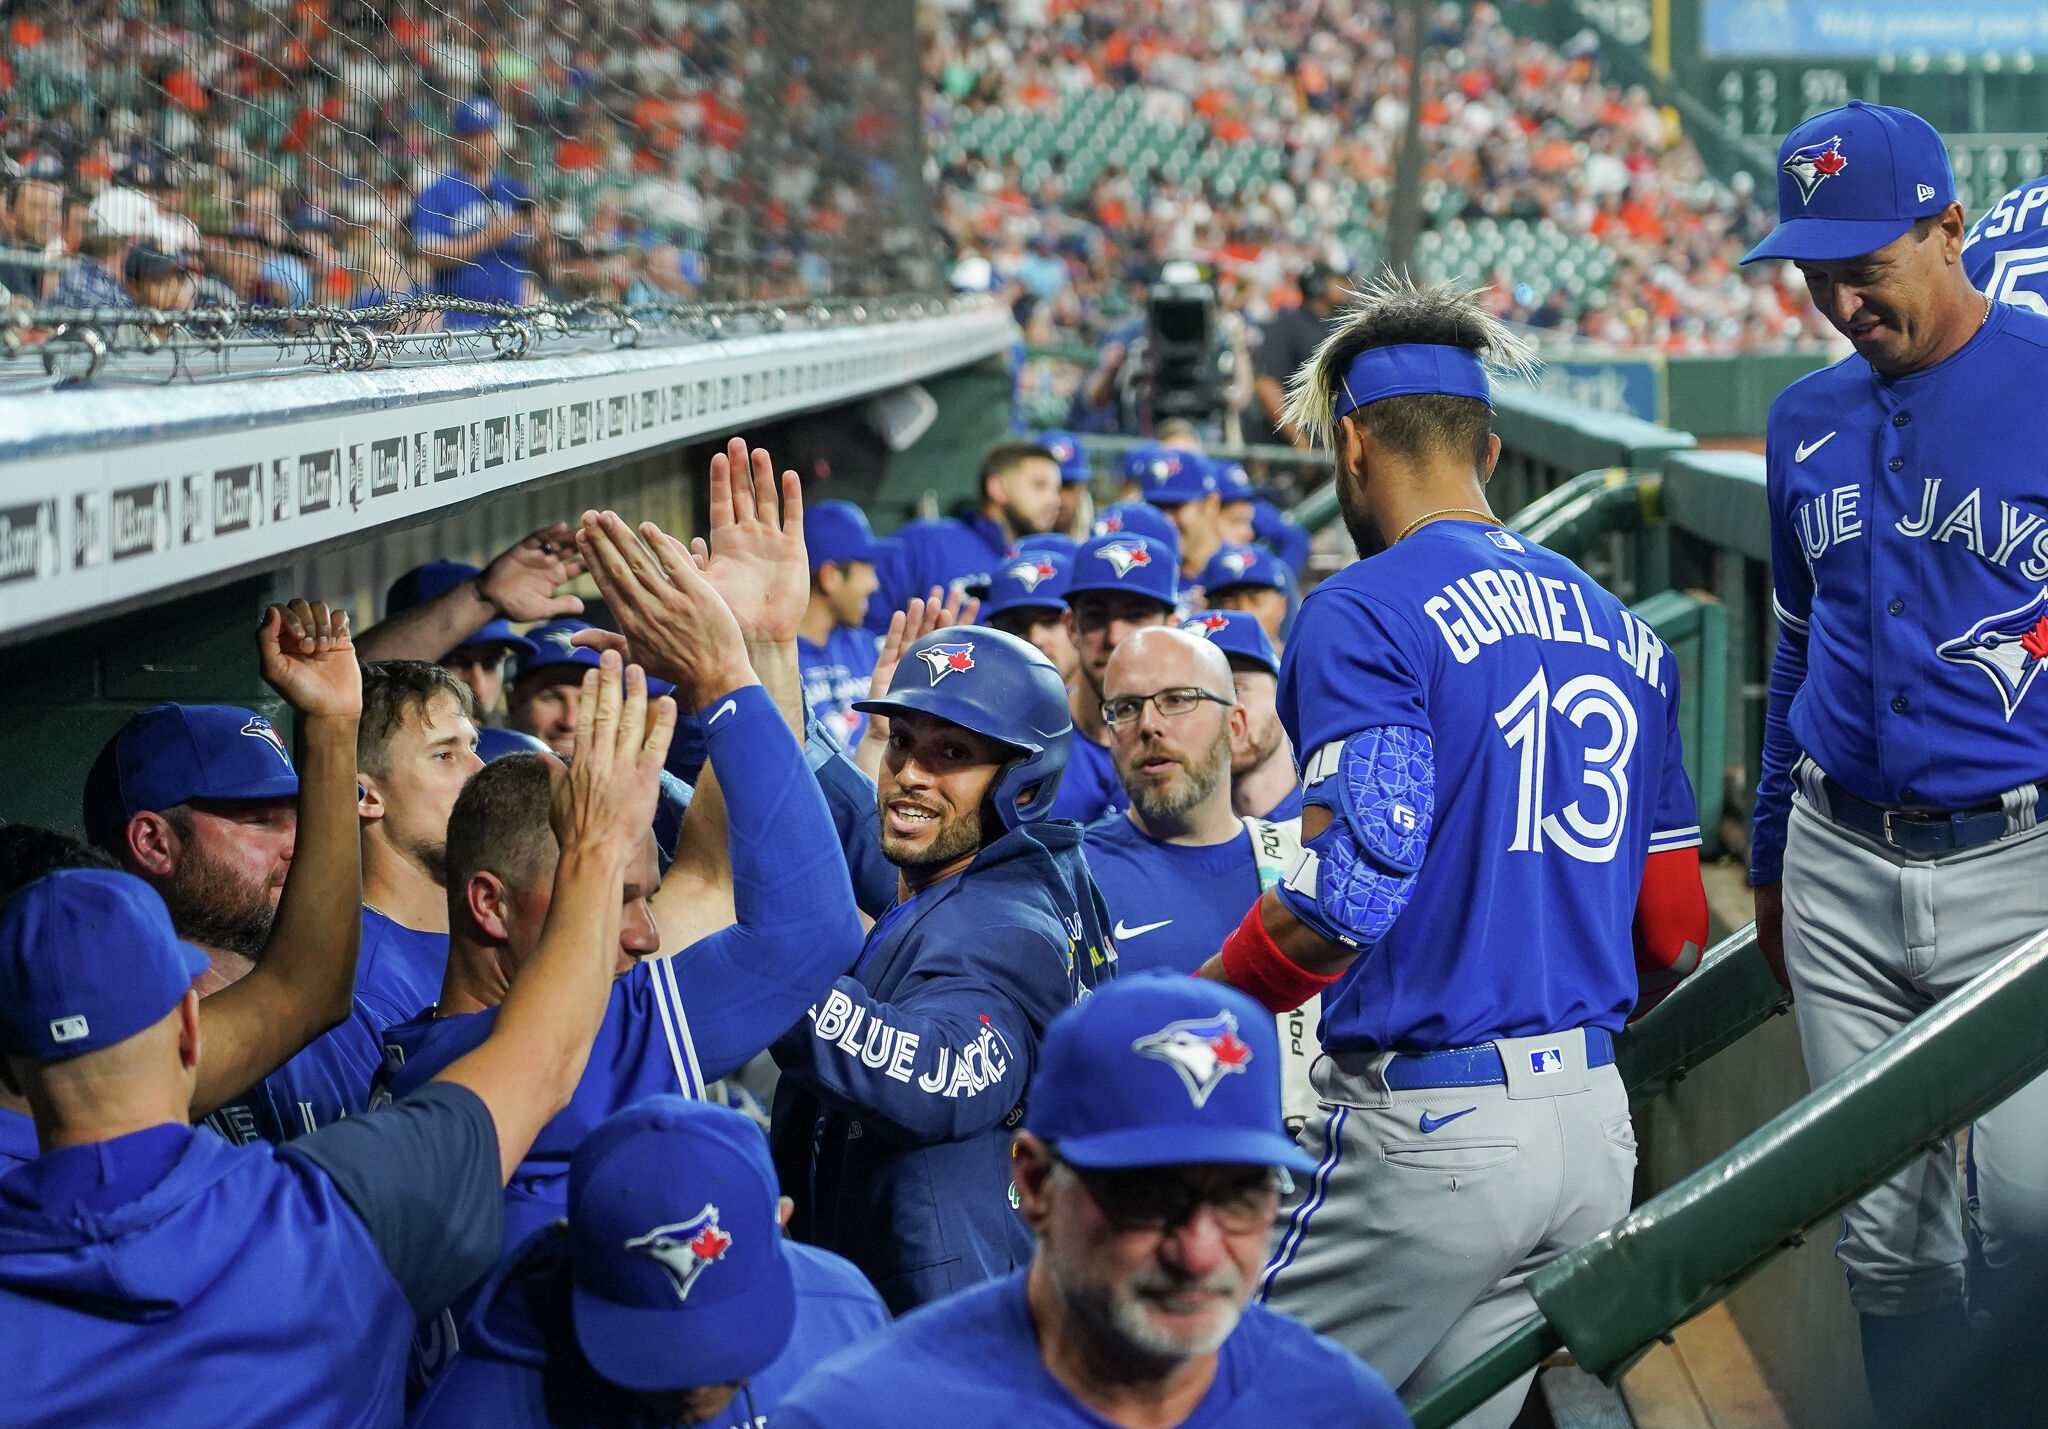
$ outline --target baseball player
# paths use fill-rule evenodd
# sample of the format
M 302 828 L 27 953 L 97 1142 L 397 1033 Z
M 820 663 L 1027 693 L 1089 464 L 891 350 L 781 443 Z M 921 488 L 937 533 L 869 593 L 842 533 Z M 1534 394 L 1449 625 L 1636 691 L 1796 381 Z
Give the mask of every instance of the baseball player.
M 1181 573 L 1184 580 L 1193 581 L 1223 544 L 1220 529 L 1221 492 L 1215 467 L 1201 452 L 1162 448 L 1143 466 L 1139 498 L 1165 512 L 1174 523 L 1179 538 Z
M 888 1324 L 888 1312 L 858 1270 L 837 1256 L 784 1239 L 774 1170 L 760 1130 L 739 1112 L 664 1095 L 637 1103 L 601 1123 L 576 1147 L 571 1160 L 566 1219 L 540 1229 L 500 1264 L 479 1292 L 462 1350 L 414 1409 L 408 1429 L 464 1429 L 485 1423 L 504 1429 L 636 1429 L 649 1424 L 715 1425 L 725 1429 L 758 1429 L 797 1380 L 819 1361 Z
M 0 918 L 0 1078 L 32 1104 L 44 1155 L 7 1175 L 0 1203 L 0 1338 L 9 1348 L 9 1421 L 33 1427 L 149 1421 L 170 1424 L 393 1425 L 401 1416 L 402 1358 L 414 1325 L 488 1270 L 499 1247 L 500 1187 L 538 1129 L 570 1095 L 606 1003 L 622 871 L 648 826 L 674 708 L 665 700 L 649 709 L 642 677 L 612 656 L 587 680 L 580 746 L 546 813 L 564 850 L 554 876 L 553 916 L 519 985 L 509 993 L 488 1039 L 415 1094 L 385 1110 L 352 1117 L 281 1148 L 235 1148 L 188 1125 L 203 1033 L 193 979 L 209 966 L 203 951 L 178 939 L 162 901 L 143 881 L 121 871 L 56 871 L 14 895 Z
M 1130 500 L 1105 507 L 1097 516 L 1090 530 L 1091 535 L 1133 534 L 1147 537 L 1169 552 L 1176 567 L 1180 559 L 1180 538 L 1178 529 L 1171 518 L 1163 509 L 1142 500 Z
M 1409 1421 L 1382 1378 L 1343 1349 L 1256 1302 L 1255 1288 L 1272 1234 L 1283 1176 L 1313 1167 L 1280 1127 L 1278 1051 L 1269 1019 L 1249 997 L 1212 984 L 1158 972 L 1112 983 L 1053 1022 L 1010 1163 L 1018 1203 L 1034 1243 L 1026 1268 L 927 1306 L 811 1372 L 774 1411 L 775 1429 L 892 1429 L 900 1425 L 973 1423 L 1090 1429 L 1109 1423 L 1252 1429 L 1281 1424 L 1306 1429 L 1393 1429 Z
M 1278 557 L 1260 545 L 1225 544 L 1195 579 L 1208 609 L 1245 611 L 1255 614 L 1276 649 L 1281 648 L 1292 611 L 1292 575 Z
M 1110 754 L 1108 728 L 1102 721 L 1103 679 L 1108 660 L 1120 642 L 1137 629 L 1168 624 L 1174 617 L 1179 596 L 1178 577 L 1172 549 L 1151 537 L 1121 531 L 1094 537 L 1078 550 L 1065 594 L 1067 630 L 1079 656 L 1079 679 L 1073 683 L 1069 703 L 1075 734 L 1068 768 L 1051 816 L 1087 824 L 1127 806 Z
M 1972 286 L 1993 300 L 2048 317 L 2048 176 L 2036 177 L 2008 192 L 1970 228 L 1963 245 L 1962 264 Z
M 305 773 L 303 783 L 274 727 L 251 710 L 222 706 L 158 705 L 131 718 L 104 747 L 88 774 L 82 807 L 88 837 L 162 896 L 180 936 L 206 950 L 210 964 L 199 980 L 207 1044 L 192 1104 L 202 1116 L 243 1095 L 350 1012 L 358 958 L 360 860 L 354 774 L 362 685 L 343 613 L 298 601 L 268 610 L 257 637 L 260 671 L 294 709 Z
M 2037 455 L 2005 438 L 2038 413 L 2048 319 L 2020 304 L 1993 303 L 1973 287 L 1963 260 L 1964 227 L 1941 137 L 1906 110 L 1854 103 L 1803 122 L 1780 148 L 1779 227 L 1747 257 L 1795 262 L 1819 310 L 1855 347 L 1854 355 L 1794 383 L 1774 402 L 1765 439 L 1778 626 L 1751 854 L 1759 942 L 1794 988 L 1805 1062 L 1819 1085 L 2048 924 L 2048 863 L 2035 805 L 2048 758 L 2034 682 L 2048 648 L 2048 547 Z M 1955 1158 L 1947 1148 L 1922 1156 L 1848 1211 L 1839 1248 L 1862 1331 L 1866 1378 L 1886 1425 L 1917 1423 L 1985 1385 L 1951 1381 L 1966 1364 L 1965 1251 Z M 1983 1271 L 1967 1290 L 1996 1332 L 2035 1341 L 2039 1323 L 2023 1306 L 2048 1264 L 2048 1084 L 2036 1083 L 1978 1121 L 1970 1141 Z M 2001 1356 L 2001 1376 L 2039 1365 L 2031 1352 Z M 2031 1417 L 2046 1384 L 2037 1384 L 2021 1418 Z
M 1236 697 L 1246 716 L 1243 738 L 1232 743 L 1232 806 L 1239 815 L 1276 822 L 1299 819 L 1303 805 L 1293 753 L 1276 707 L 1280 660 L 1261 622 L 1247 611 L 1213 610 L 1189 618 L 1180 628 L 1210 641 L 1224 652 L 1231 670 Z
M 877 588 L 875 565 L 879 550 L 864 512 L 850 501 L 826 501 L 811 506 L 805 514 L 805 534 L 811 574 L 810 594 L 798 636 L 798 651 L 805 699 L 812 714 L 849 750 L 857 747 L 866 721 L 851 706 L 866 694 L 876 661 L 876 636 L 864 626 L 871 597 Z
M 881 849 L 899 871 L 899 899 L 877 922 L 848 974 L 772 1049 L 782 1070 L 773 1122 L 782 1183 L 797 1199 L 797 1234 L 855 1261 L 896 1312 L 1017 1267 L 1029 1254 L 1029 1239 L 1007 1194 L 1008 1142 L 1045 1028 L 1056 1014 L 1110 974 L 1114 955 L 1101 902 L 1081 853 L 1079 827 L 1050 818 L 1071 735 L 1066 691 L 1050 661 L 1020 640 L 976 626 L 932 631 L 908 648 L 885 695 L 860 707 L 889 718 L 889 746 L 878 783 Z
M 977 478 L 978 506 L 957 516 L 908 522 L 895 531 L 877 563 L 881 599 L 870 603 L 867 617 L 870 630 L 885 635 L 890 615 L 937 585 L 949 596 L 986 587 L 1006 548 L 1022 535 L 1055 531 L 1061 505 L 1062 480 L 1059 462 L 1052 452 L 1035 442 L 1011 440 L 995 444 L 984 456 Z
M 1008 557 L 991 582 L 989 594 L 979 610 L 981 622 L 1025 641 L 1047 656 L 1070 688 L 1079 675 L 1079 657 L 1065 623 L 1065 595 L 1073 568 L 1074 552 L 1048 549 L 1021 549 Z
M 363 710 L 355 753 L 363 865 L 361 933 L 352 1006 L 347 1020 L 325 1032 L 246 1095 L 214 1112 L 208 1124 L 234 1142 L 281 1142 L 365 1109 L 372 1079 L 382 1061 L 382 1035 L 435 1002 L 447 962 L 446 829 L 455 800 L 468 776 L 479 767 L 470 690 L 449 668 L 403 659 L 362 666 Z
M 1085 531 L 1093 516 L 1090 489 L 1093 477 L 1090 459 L 1075 433 L 1063 430 L 1048 430 L 1037 433 L 1036 441 L 1054 457 L 1060 471 L 1060 500 L 1056 522 L 1052 530 L 1073 537 L 1076 533 Z
M 1298 380 L 1290 418 L 1335 451 L 1339 509 L 1364 558 L 1321 584 L 1306 600 L 1283 664 L 1278 711 L 1305 766 L 1302 858 L 1255 905 L 1207 968 L 1279 1012 L 1321 992 L 1323 1055 L 1312 1074 L 1321 1107 L 1299 1133 L 1318 1169 L 1296 1197 L 1265 1279 L 1265 1299 L 1351 1347 L 1407 1394 L 1436 1385 L 1537 1314 L 1523 1284 L 1532 1271 L 1614 1223 L 1628 1208 L 1636 1151 L 1611 1040 L 1639 999 L 1639 966 L 1663 976 L 1696 965 L 1707 931 L 1696 815 L 1678 741 L 1676 665 L 1654 633 L 1570 562 L 1501 528 L 1483 492 L 1497 456 L 1485 359 L 1514 361 L 1521 349 L 1469 290 L 1388 279 L 1365 292 Z M 1527 1377 L 1464 1422 L 1498 1429 L 1516 1417 Z
M 514 678 L 506 693 L 506 727 L 540 740 L 560 758 L 573 748 L 580 702 L 578 695 L 585 671 L 597 666 L 598 649 L 577 639 L 596 631 L 589 623 L 574 618 L 559 618 L 531 628 L 527 636 L 537 651 L 521 658 Z M 658 695 L 672 692 L 672 685 L 656 678 L 649 685 Z
M 356 639 L 357 656 L 367 663 L 408 658 L 440 663 L 451 669 L 475 694 L 477 714 L 488 718 L 498 709 L 505 680 L 505 657 L 536 654 L 534 642 L 514 631 L 511 622 L 539 621 L 581 614 L 581 599 L 556 593 L 581 572 L 569 526 L 561 522 L 534 532 L 498 555 L 484 570 L 451 560 L 430 562 L 400 575 L 387 592 L 385 619 Z

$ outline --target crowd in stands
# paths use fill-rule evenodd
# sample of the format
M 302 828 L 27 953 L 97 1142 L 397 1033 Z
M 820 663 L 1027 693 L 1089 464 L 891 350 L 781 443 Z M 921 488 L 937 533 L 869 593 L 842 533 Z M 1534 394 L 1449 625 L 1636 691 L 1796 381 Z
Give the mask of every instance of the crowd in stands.
M 1312 263 L 1369 272 L 1388 224 L 1408 91 L 1391 4 L 1350 0 L 1235 0 L 1219 4 L 1161 5 L 1151 0 L 1039 0 L 1026 4 L 979 0 L 941 9 L 927 46 L 929 144 L 941 163 L 941 218 L 960 252 L 986 259 L 1040 341 L 1096 343 L 1137 305 L 1130 285 L 1176 257 L 1213 265 L 1221 304 L 1256 326 L 1297 300 L 1294 277 Z M 1430 12 L 1422 118 L 1425 232 L 1417 257 L 1421 274 L 1489 284 L 1497 315 L 1545 332 L 1676 353 L 1786 349 L 1822 339 L 1790 265 L 1736 266 L 1772 220 L 1747 183 L 1722 184 L 1649 94 L 1604 75 L 1594 45 L 1560 50 L 1511 31 L 1485 2 Z
M 916 161 L 915 54 L 885 26 L 862 25 L 850 7 L 791 2 L 751 18 L 738 7 L 635 1 L 599 7 L 498 0 L 311 0 L 288 8 L 197 0 L 62 0 L 9 10 L 0 47 L 0 144 L 5 144 L 0 277 L 16 300 L 73 306 L 370 305 L 414 294 L 646 302 L 896 290 L 930 281 L 915 262 L 925 225 Z M 473 157 L 462 140 L 488 131 L 502 188 L 483 185 L 493 215 L 434 210 L 421 199 Z M 436 255 L 433 239 L 496 217 L 506 282 L 477 282 L 489 259 Z

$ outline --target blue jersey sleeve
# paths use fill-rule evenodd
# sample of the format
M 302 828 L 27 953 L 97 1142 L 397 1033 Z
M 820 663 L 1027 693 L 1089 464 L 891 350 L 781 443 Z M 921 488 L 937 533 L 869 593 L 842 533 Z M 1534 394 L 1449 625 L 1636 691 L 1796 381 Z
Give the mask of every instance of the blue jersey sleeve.
M 674 959 L 675 976 L 705 1077 L 714 1080 L 737 1070 L 798 1020 L 835 975 L 849 966 L 862 945 L 862 932 L 836 827 L 801 749 L 764 689 L 748 685 L 704 713 L 708 753 L 725 795 L 737 923 L 698 941 Z
M 365 1224 L 386 1265 L 419 1319 L 436 1316 L 491 1268 L 502 1239 L 503 1204 L 497 1131 L 487 1107 L 473 1091 L 450 1082 L 436 1082 L 383 1109 L 346 1119 L 301 1138 L 276 1153 L 282 1161 L 302 1163 L 327 1176 Z
M 979 931 L 975 948 L 933 947 L 892 1002 L 882 1002 L 852 976 L 839 978 L 826 999 L 810 1011 L 810 1023 L 776 1045 L 781 1065 L 810 1083 L 823 1097 L 849 1107 L 871 1128 L 913 1146 L 962 1140 L 995 1127 L 1022 1101 L 1034 1067 L 1038 1032 L 1068 1000 L 1063 949 L 1051 946 L 1043 934 L 1026 928 L 998 926 Z
M 1433 733 L 1426 709 L 1426 667 L 1414 654 L 1421 641 L 1402 618 L 1351 592 L 1333 589 L 1313 597 L 1315 618 L 1299 620 L 1284 653 L 1278 707 L 1299 759 L 1304 760 L 1328 744 L 1377 726 L 1405 726 Z
M 1646 851 L 1652 854 L 1696 846 L 1702 842 L 1696 798 L 1685 766 L 1682 736 L 1678 720 L 1680 702 L 1676 660 L 1666 663 L 1669 694 L 1664 700 L 1665 731 L 1662 766 Z
M 844 855 L 858 908 L 877 919 L 897 900 L 898 873 L 881 852 L 875 783 L 850 758 L 825 729 L 812 720 L 807 728 L 805 755 L 821 790 Z
M 1771 672 L 1751 836 L 1750 881 L 1755 886 L 1779 881 L 1792 796 L 1791 771 L 1801 752 L 1790 725 L 1791 706 L 1806 681 L 1808 632 L 1814 590 L 1811 573 L 1793 527 L 1791 512 L 1782 508 L 1778 483 L 1773 482 L 1769 506 L 1774 610 L 1780 630 Z M 1774 449 L 1767 451 L 1767 470 L 1774 469 L 1783 459 Z

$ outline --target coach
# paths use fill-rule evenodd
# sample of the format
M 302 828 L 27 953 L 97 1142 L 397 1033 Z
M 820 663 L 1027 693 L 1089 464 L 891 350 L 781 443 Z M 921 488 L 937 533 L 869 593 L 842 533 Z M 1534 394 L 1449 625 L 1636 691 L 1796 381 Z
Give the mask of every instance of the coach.
M 2048 849 L 2036 817 L 2048 746 L 2034 684 L 2048 650 L 2048 541 L 2040 454 L 2023 436 L 2039 418 L 2048 319 L 1991 302 L 1971 286 L 1960 261 L 1965 229 L 1941 138 L 1907 110 L 1853 103 L 1806 120 L 1781 147 L 1778 228 L 1744 260 L 1791 259 L 1821 312 L 1854 346 L 1855 354 L 1790 386 L 1772 405 L 1766 443 L 1775 600 L 1780 623 L 1751 853 L 1761 945 L 1795 990 L 1805 1061 L 1815 1084 L 1829 1079 L 2048 924 Z M 1936 1403 L 1965 1346 L 1965 1250 L 1954 1152 L 1929 1152 L 1848 1210 L 1838 1251 L 1861 1322 L 1867 1380 L 1886 1424 L 1914 1423 Z M 2037 1082 L 1979 1120 L 1972 1141 L 1984 1270 L 1974 1307 L 2011 1319 L 2009 1298 L 2042 1272 L 2048 1225 L 2048 1087 Z

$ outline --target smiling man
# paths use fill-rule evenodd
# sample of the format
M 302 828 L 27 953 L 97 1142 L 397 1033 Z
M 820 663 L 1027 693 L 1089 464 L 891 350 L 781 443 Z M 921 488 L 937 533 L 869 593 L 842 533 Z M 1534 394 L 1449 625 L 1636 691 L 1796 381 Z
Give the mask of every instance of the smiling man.
M 1080 852 L 1081 830 L 1050 817 L 1072 736 L 1066 689 L 1046 656 L 1019 639 L 977 626 L 933 630 L 905 650 L 885 695 L 856 706 L 890 721 L 878 785 L 879 843 L 899 875 L 898 900 L 875 925 L 852 970 L 773 1051 L 783 1070 L 773 1121 L 782 1183 L 798 1200 L 794 1234 L 854 1261 L 897 1312 L 1024 1265 L 1032 1241 L 1007 1195 L 1010 1139 L 1047 1025 L 1112 971 L 1114 955 L 1100 898 Z
M 1989 300 L 1972 286 L 1963 261 L 1965 227 L 1941 136 L 1907 110 L 1854 103 L 1805 121 L 1780 149 L 1779 227 L 1746 258 L 1796 262 L 1822 315 L 1855 346 L 1855 354 L 1788 387 L 1773 405 L 1765 438 L 1774 592 L 1779 623 L 1750 856 L 1760 945 L 1794 991 L 1807 1070 L 1819 1086 L 2048 924 L 2048 841 L 2035 813 L 2048 753 L 2034 682 L 2041 660 L 2048 554 L 2039 452 L 2018 435 L 2036 421 L 2048 359 L 2048 317 Z M 1848 1211 L 1838 1251 L 1861 1322 L 1866 1378 L 1885 1425 L 1917 1424 L 2007 1380 L 2015 1402 L 1963 1415 L 1976 1422 L 2020 1422 L 2048 1389 L 2033 1344 L 2048 1248 L 2048 1085 L 2037 1081 L 1976 1121 L 1971 1143 L 1978 1257 L 1967 1250 L 1954 1154 L 1931 1149 Z M 2014 1340 L 1989 1347 L 1990 1375 L 1966 1367 L 1972 1311 Z
M 899 1425 L 977 1423 L 1092 1429 L 1103 1424 L 1249 1429 L 1282 1423 L 1302 1429 L 1390 1429 L 1410 1422 L 1380 1376 L 1335 1344 L 1250 1299 L 1271 1237 L 1285 1171 L 1309 1172 L 1314 1165 L 1280 1130 L 1278 1049 L 1266 1014 L 1241 993 L 1156 973 L 1113 984 L 1054 1022 L 1012 1161 L 1016 1200 L 1036 1245 L 1028 1268 L 931 1305 L 812 1371 L 774 1411 L 776 1429 L 892 1429 Z

